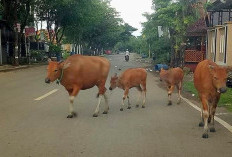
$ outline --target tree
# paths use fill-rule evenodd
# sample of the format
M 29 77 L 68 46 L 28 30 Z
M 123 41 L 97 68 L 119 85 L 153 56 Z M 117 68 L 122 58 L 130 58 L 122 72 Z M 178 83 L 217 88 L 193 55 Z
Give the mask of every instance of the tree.
M 170 0 L 153 0 L 153 5 L 154 3 L 155 7 L 154 13 L 150 15 L 144 15 L 146 16 L 148 20 L 144 25 L 143 33 L 146 37 L 147 42 L 151 44 L 151 47 L 153 51 L 160 50 L 165 50 L 171 51 L 170 56 L 171 54 L 171 65 L 174 66 L 181 63 L 182 55 L 183 57 L 183 52 L 181 52 L 181 44 L 185 42 L 185 38 L 186 30 L 187 26 L 195 21 L 197 17 L 196 18 L 195 10 L 192 6 L 193 1 L 191 0 L 181 0 L 174 2 Z M 164 32 L 164 33 L 163 37 L 158 37 L 156 32 L 159 30 L 157 30 L 158 26 L 162 26 L 161 27 Z M 165 43 L 169 43 L 171 44 L 165 46 L 166 48 L 164 49 L 164 44 L 167 44 Z M 159 56 L 159 52 L 156 52 L 156 56 Z M 167 55 L 170 52 L 166 52 Z M 160 43 L 160 45 L 155 44 Z M 164 41 L 164 43 L 160 42 Z
M 11 28 L 14 32 L 14 49 L 12 61 L 12 64 L 17 65 L 19 65 L 19 59 L 18 61 L 19 55 L 19 51 L 20 51 L 19 47 L 23 38 L 23 31 L 25 27 L 25 26 L 29 25 L 33 23 L 33 16 L 34 16 L 31 11 L 31 7 L 32 9 L 34 5 L 34 0 L 2 0 L 1 3 L 1 4 L 3 7 L 4 12 L 3 13 L 3 20 L 4 18 L 7 22 L 7 23 Z M 19 31 L 16 27 L 16 24 L 20 24 L 20 29 Z

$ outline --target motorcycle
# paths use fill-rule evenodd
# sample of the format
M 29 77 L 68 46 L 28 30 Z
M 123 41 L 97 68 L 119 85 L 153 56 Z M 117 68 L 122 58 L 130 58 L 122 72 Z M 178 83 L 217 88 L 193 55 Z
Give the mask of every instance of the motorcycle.
M 126 55 L 125 58 L 126 61 L 129 61 L 129 55 Z

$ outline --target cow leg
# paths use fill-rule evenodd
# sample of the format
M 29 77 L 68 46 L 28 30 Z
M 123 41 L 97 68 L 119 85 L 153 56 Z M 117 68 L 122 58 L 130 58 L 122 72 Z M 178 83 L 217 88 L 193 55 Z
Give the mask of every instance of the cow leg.
M 104 96 L 105 102 L 105 108 L 103 114 L 107 114 L 109 110 L 108 98 L 105 92 Z
M 145 108 L 146 98 L 146 82 L 142 83 L 142 91 L 143 99 L 142 108 Z
M 217 105 L 220 98 L 220 95 L 218 95 L 214 97 L 213 102 L 210 107 L 210 111 L 211 121 L 210 125 L 211 123 L 210 132 L 216 132 L 214 125 L 214 118 L 216 110 Z
M 203 113 L 203 109 L 201 109 L 201 119 L 199 123 L 199 127 L 203 127 L 204 125 Z
M 211 118 L 211 123 L 210 132 L 216 132 L 214 125 L 214 116 L 216 111 L 216 107 L 214 106 L 212 106 L 211 109 L 211 114 L 210 112 Z
M 95 111 L 93 115 L 93 117 L 98 117 L 99 111 L 99 107 L 101 102 L 102 96 L 103 95 L 99 95 L 98 99 L 98 103 L 96 107 Z
M 131 105 L 129 100 L 129 96 L 127 96 L 128 102 L 128 108 L 126 109 L 131 109 Z
M 174 89 L 174 86 L 172 85 L 168 87 L 168 95 L 169 101 L 168 105 L 172 105 L 171 95 Z
M 146 91 L 143 91 L 142 93 L 143 99 L 142 108 L 145 108 L 146 98 Z
M 207 97 L 203 96 L 202 97 L 202 101 L 201 99 L 202 103 L 203 111 L 204 127 L 204 132 L 202 136 L 204 138 L 208 138 L 208 122 L 209 114 L 208 110 L 209 112 L 208 106 L 208 102 Z
M 201 114 L 200 118 L 199 127 L 203 127 L 204 125 L 203 113 L 203 109 L 201 105 Z M 202 99 L 201 95 L 202 94 L 198 93 L 200 100 Z
M 124 102 L 128 95 L 129 91 L 129 89 L 127 87 L 124 92 L 124 96 L 123 97 L 121 106 L 120 111 L 123 111 L 124 103 Z
M 137 98 L 137 101 L 136 108 L 140 107 L 139 106 L 139 101 L 142 95 L 142 89 L 139 85 L 138 87 L 136 87 L 139 92 L 139 94 Z
M 103 114 L 107 114 L 109 109 L 108 103 L 108 99 L 105 93 L 106 91 L 105 85 L 105 81 L 102 81 L 101 83 L 97 85 L 97 86 L 99 90 L 98 95 L 97 93 L 98 97 L 98 101 L 95 111 L 93 115 L 93 117 L 98 117 L 100 104 L 101 102 L 101 100 L 104 94 L 105 104 L 105 109 L 103 113 Z
M 178 93 L 178 100 L 177 104 L 180 104 L 181 102 L 181 94 L 182 82 L 181 82 L 177 85 Z
M 72 118 L 77 116 L 76 112 L 74 112 L 74 105 L 73 104 L 75 96 L 78 94 L 80 89 L 78 87 L 74 87 L 73 90 L 69 90 L 70 99 L 69 110 L 69 116 L 68 114 L 67 118 Z

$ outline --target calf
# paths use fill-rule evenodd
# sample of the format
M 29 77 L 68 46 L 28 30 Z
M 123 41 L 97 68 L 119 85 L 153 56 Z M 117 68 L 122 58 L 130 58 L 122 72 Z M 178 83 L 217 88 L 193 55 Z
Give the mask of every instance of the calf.
M 125 70 L 118 78 L 116 73 L 113 77 L 111 77 L 110 85 L 109 89 L 112 90 L 118 87 L 124 90 L 124 94 L 120 111 L 123 111 L 124 102 L 127 97 L 128 99 L 128 109 L 130 109 L 131 108 L 129 100 L 129 96 L 128 96 L 130 87 L 131 88 L 136 87 L 137 89 L 140 93 L 140 95 L 139 95 L 136 107 L 139 107 L 138 102 L 141 96 L 142 95 L 143 95 L 143 99 L 142 108 L 145 108 L 146 94 L 146 83 L 147 73 L 145 69 L 139 68 L 133 68 Z
M 68 92 L 70 97 L 69 116 L 68 114 L 67 118 L 72 118 L 77 115 L 74 111 L 73 106 L 74 97 L 78 94 L 80 90 L 83 90 L 91 88 L 95 86 L 97 86 L 99 90 L 98 91 L 98 97 L 99 97 L 97 106 L 93 115 L 95 117 L 97 117 L 99 113 L 99 107 L 101 100 L 102 96 L 104 96 L 106 104 L 105 107 L 103 114 L 107 114 L 109 109 L 107 98 L 105 94 L 106 88 L 105 89 L 105 84 L 108 74 L 110 68 L 110 64 L 108 60 L 104 58 L 100 57 L 92 56 L 73 55 L 69 57 L 63 62 L 59 62 L 49 61 L 49 64 L 47 70 L 47 76 L 45 80 L 46 84 L 52 82 L 56 80 L 62 84 Z
M 169 101 L 168 105 L 172 105 L 171 95 L 174 89 L 174 86 L 176 86 L 178 90 L 178 94 L 179 96 L 178 101 L 178 105 L 181 101 L 181 96 L 180 98 L 181 94 L 182 84 L 184 75 L 183 70 L 181 68 L 177 67 L 178 68 L 174 68 L 167 70 L 163 70 L 165 69 L 161 68 L 160 73 L 160 81 L 164 81 L 166 84 L 168 91 L 168 95 Z
M 220 98 L 221 93 L 225 93 L 227 89 L 226 90 L 227 73 L 227 69 L 229 70 L 228 68 L 219 66 L 215 63 L 209 60 L 205 60 L 201 62 L 197 65 L 197 66 L 194 73 L 194 85 L 198 92 L 199 97 L 202 103 L 201 120 L 199 124 L 199 126 L 203 127 L 204 125 L 204 132 L 202 136 L 204 138 L 208 138 L 208 123 L 211 123 L 210 132 L 215 132 L 214 123 L 214 117 L 216 110 L 217 105 Z

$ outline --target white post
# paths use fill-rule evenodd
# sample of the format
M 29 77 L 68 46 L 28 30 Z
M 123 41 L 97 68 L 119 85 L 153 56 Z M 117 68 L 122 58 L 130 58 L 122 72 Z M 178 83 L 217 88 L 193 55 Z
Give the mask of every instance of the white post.
M 1 28 L 0 30 L 0 65 L 4 64 L 2 62 L 2 50 L 1 37 Z

